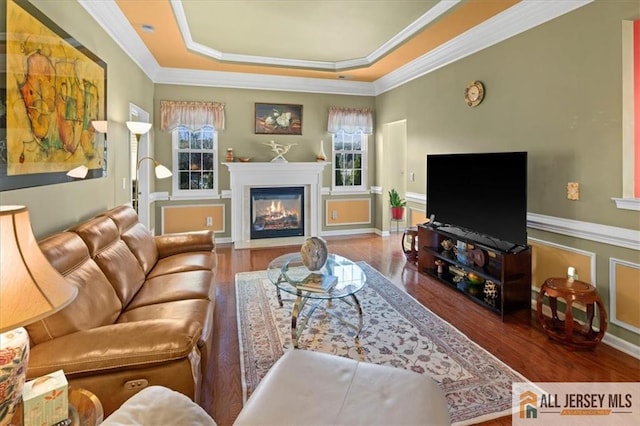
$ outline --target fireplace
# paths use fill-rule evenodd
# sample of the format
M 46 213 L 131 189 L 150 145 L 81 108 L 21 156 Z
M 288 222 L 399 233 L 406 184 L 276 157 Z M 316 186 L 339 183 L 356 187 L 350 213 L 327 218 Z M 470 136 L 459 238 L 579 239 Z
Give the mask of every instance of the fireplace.
M 230 189 L 227 194 L 223 190 L 223 196 L 228 196 L 231 200 L 231 231 L 232 241 L 236 249 L 285 245 L 298 245 L 304 242 L 305 237 L 320 235 L 321 229 L 321 205 L 323 170 L 330 162 L 292 162 L 284 163 L 262 162 L 227 162 L 223 163 L 230 171 Z M 304 200 L 302 217 L 304 222 L 304 235 L 278 238 L 251 239 L 250 189 L 267 187 L 304 187 Z
M 301 236 L 305 235 L 304 218 L 304 187 L 252 187 L 250 191 L 250 216 L 251 220 L 250 235 L 251 240 L 256 239 Z

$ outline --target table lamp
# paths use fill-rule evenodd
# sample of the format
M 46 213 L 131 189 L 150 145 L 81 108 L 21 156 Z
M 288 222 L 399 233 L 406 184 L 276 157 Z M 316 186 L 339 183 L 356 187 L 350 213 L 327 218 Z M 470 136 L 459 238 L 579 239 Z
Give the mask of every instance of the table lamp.
M 22 326 L 42 319 L 58 311 L 68 305 L 77 295 L 78 289 L 67 282 L 63 276 L 53 268 L 41 251 L 31 229 L 28 209 L 24 206 L 0 206 L 0 399 L 0 426 L 4 426 L 10 422 L 16 407 L 20 401 L 25 380 L 29 353 L 29 340 L 27 332 Z

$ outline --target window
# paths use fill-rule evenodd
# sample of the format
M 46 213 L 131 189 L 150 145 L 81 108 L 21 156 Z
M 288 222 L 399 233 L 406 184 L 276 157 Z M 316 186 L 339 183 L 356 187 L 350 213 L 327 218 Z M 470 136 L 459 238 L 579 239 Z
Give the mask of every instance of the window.
M 209 196 L 218 194 L 217 163 L 217 132 L 212 126 L 206 126 L 198 130 L 191 130 L 183 126 L 179 126 L 172 130 L 173 160 L 173 196 Z
M 333 171 L 333 189 L 336 191 L 348 191 L 365 190 L 367 186 L 367 135 L 360 131 L 353 133 L 346 133 L 344 129 L 332 134 L 333 152 L 333 159 L 332 163 Z

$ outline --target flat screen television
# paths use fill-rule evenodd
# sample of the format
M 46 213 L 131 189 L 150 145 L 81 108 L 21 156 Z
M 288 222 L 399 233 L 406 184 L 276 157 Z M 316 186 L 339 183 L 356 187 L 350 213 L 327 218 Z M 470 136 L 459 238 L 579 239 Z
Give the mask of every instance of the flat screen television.
M 434 215 L 435 226 L 443 226 L 463 233 L 472 232 L 484 237 L 497 248 L 508 250 L 527 245 L 527 152 L 496 152 L 485 153 L 428 154 L 426 160 L 426 205 L 427 217 Z

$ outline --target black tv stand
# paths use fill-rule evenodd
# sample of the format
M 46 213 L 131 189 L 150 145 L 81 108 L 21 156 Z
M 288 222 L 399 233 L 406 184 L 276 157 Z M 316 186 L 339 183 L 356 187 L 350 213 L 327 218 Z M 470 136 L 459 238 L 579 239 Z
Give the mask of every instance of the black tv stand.
M 418 225 L 418 264 L 419 272 L 431 276 L 444 283 L 459 290 L 474 301 L 501 315 L 504 321 L 504 314 L 517 310 L 531 307 L 531 247 L 506 242 L 450 225 L 438 224 Z M 497 289 L 497 297 L 486 297 L 482 286 L 469 286 L 468 273 L 476 275 Z M 460 256 L 453 248 L 460 242 L 466 244 L 466 256 Z M 444 240 L 450 240 L 449 250 L 443 246 Z

